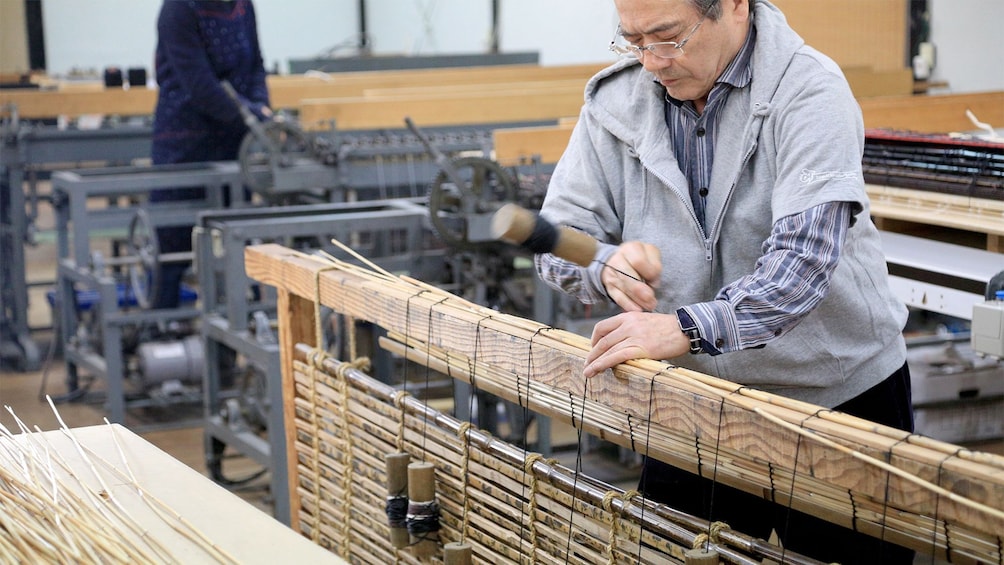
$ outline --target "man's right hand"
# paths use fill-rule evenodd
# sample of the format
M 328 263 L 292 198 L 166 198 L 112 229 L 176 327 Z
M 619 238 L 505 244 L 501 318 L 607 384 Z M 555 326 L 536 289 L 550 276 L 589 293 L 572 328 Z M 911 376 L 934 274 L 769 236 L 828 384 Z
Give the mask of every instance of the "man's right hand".
M 607 261 L 601 273 L 601 280 L 609 296 L 625 311 L 637 311 L 650 312 L 656 308 L 657 302 L 655 291 L 659 284 L 662 267 L 659 249 L 652 245 L 637 241 L 622 243 Z

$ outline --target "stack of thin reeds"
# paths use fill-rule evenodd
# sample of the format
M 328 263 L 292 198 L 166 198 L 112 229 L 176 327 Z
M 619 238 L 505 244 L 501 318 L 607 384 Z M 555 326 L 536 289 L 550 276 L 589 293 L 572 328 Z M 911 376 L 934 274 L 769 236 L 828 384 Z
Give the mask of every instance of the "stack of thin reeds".
M 580 376 L 589 347 L 586 338 L 481 307 L 424 284 L 302 254 L 276 245 L 248 247 L 245 264 L 251 277 L 278 287 L 280 291 L 318 302 L 341 313 L 379 325 L 390 332 L 384 346 L 398 354 L 618 444 L 803 511 L 952 562 L 1004 562 L 1004 458 L 933 440 L 654 361 L 634 361 L 587 381 Z
M 0 563 L 101 563 L 105 564 L 176 563 L 180 561 L 170 548 L 134 517 L 129 508 L 136 509 L 138 499 L 177 532 L 192 542 L 192 548 L 202 548 L 206 563 L 237 563 L 236 559 L 215 545 L 183 518 L 135 482 L 121 449 L 122 461 L 114 464 L 102 459 L 76 440 L 72 431 L 63 424 L 61 430 L 69 437 L 82 464 L 68 462 L 40 430 L 32 431 L 7 407 L 18 423 L 21 433 L 16 435 L 0 424 Z M 108 485 L 128 485 L 134 493 L 134 497 Z M 109 425 L 111 437 L 115 438 L 115 428 Z

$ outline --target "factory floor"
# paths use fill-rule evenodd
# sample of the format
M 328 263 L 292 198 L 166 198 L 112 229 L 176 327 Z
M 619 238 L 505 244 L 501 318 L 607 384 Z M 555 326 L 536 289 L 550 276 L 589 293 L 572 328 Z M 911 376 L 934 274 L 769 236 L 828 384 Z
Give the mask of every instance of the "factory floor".
M 16 423 L 6 406 L 28 426 L 48 430 L 58 428 L 56 416 L 44 396 L 49 395 L 57 399 L 67 393 L 65 364 L 58 355 L 48 356 L 53 339 L 51 325 L 52 315 L 44 294 L 50 287 L 41 284 L 32 287 L 29 299 L 29 325 L 38 330 L 32 334 L 43 357 L 41 370 L 29 372 L 17 372 L 6 366 L 0 366 L 0 424 L 16 430 Z M 197 420 L 201 417 L 199 406 L 188 409 L 143 409 L 138 413 L 130 413 L 127 425 L 148 441 L 195 470 L 209 477 L 203 447 L 203 431 Z M 589 441 L 581 451 L 577 449 L 574 429 L 556 426 L 552 431 L 552 441 L 556 448 L 554 455 L 561 463 L 573 468 L 580 465 L 586 474 L 624 489 L 636 488 L 639 470 L 636 456 Z M 60 417 L 71 427 L 101 425 L 106 415 L 102 403 L 78 402 L 58 402 L 55 407 Z M 54 279 L 56 261 L 54 245 L 44 243 L 27 249 L 29 281 L 50 281 Z M 264 512 L 272 514 L 267 474 L 233 489 L 234 493 Z M 230 479 L 252 476 L 260 469 L 259 465 L 238 453 L 230 453 L 224 452 L 224 473 Z M 991 440 L 966 445 L 974 449 L 1004 454 L 1004 440 Z M 916 563 L 938 564 L 929 557 L 918 557 Z

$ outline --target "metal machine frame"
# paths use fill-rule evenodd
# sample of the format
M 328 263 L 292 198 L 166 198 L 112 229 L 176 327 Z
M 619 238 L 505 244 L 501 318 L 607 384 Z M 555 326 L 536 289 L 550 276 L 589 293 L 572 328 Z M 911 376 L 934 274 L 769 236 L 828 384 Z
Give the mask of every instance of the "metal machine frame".
M 155 226 L 194 225 L 199 210 L 221 208 L 228 199 L 237 206 L 243 199 L 243 190 L 235 163 L 204 163 L 199 165 L 107 168 L 56 172 L 52 177 L 53 202 L 56 210 L 58 254 L 56 308 L 66 368 L 66 382 L 70 398 L 87 392 L 80 387 L 78 370 L 82 369 L 106 381 L 105 403 L 111 422 L 125 423 L 127 408 L 149 406 L 151 401 L 142 399 L 127 401 L 125 387 L 127 371 L 122 348 L 124 327 L 198 319 L 201 313 L 197 308 L 191 307 L 168 310 L 146 310 L 130 304 L 129 288 L 121 292 L 122 269 L 139 258 L 103 258 L 93 245 L 99 241 L 124 237 L 125 228 L 141 209 L 154 221 Z M 100 334 L 100 344 L 80 339 L 81 326 L 78 314 L 78 291 L 97 291 L 98 299 L 92 308 L 93 326 Z M 151 204 L 145 200 L 151 188 L 179 189 L 205 187 L 205 199 Z M 101 208 L 88 206 L 95 200 L 105 200 L 108 206 Z
M 0 353 L 5 358 L 13 358 L 15 368 L 28 371 L 40 368 L 41 356 L 31 333 L 41 328 L 31 328 L 27 316 L 29 301 L 29 287 L 52 283 L 48 281 L 29 282 L 26 271 L 25 247 L 35 244 L 35 221 L 38 215 L 39 203 L 45 199 L 38 194 L 38 181 L 59 165 L 94 163 L 105 165 L 126 164 L 149 157 L 152 127 L 147 124 L 126 123 L 92 130 L 73 128 L 69 129 L 20 121 L 14 118 L 0 125 L 0 203 L 0 249 L 4 258 L 0 263 L 0 292 L 3 296 L 3 306 L 0 310 Z
M 277 318 L 275 290 L 249 280 L 244 271 L 244 248 L 251 243 L 276 242 L 295 247 L 315 243 L 332 255 L 346 255 L 328 240 L 354 242 L 358 252 L 392 272 L 406 271 L 420 277 L 442 267 L 441 250 L 429 249 L 425 208 L 409 198 L 336 204 L 217 211 L 201 213 L 195 232 L 196 267 L 202 299 L 202 335 L 205 345 L 207 366 L 204 381 L 204 443 L 207 466 L 217 481 L 225 481 L 220 460 L 223 447 L 230 446 L 270 471 L 270 485 L 274 501 L 274 516 L 287 524 L 289 519 L 284 420 L 282 410 L 267 410 L 265 430 L 261 431 L 241 417 L 242 405 L 233 387 L 226 387 L 234 353 L 263 374 L 266 382 L 265 391 L 268 399 L 282 398 L 282 380 L 278 344 L 269 325 Z M 389 379 L 388 368 L 377 365 L 375 373 Z

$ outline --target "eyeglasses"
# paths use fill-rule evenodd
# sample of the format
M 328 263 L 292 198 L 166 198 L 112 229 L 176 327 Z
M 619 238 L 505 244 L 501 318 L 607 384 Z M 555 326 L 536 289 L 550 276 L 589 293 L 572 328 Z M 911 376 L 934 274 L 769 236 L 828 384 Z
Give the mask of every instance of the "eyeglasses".
M 696 32 L 707 16 L 705 12 L 684 39 L 679 42 L 672 41 L 651 43 L 643 46 L 639 46 L 631 44 L 617 44 L 618 38 L 622 38 L 622 33 L 619 25 L 614 37 L 609 44 L 609 50 L 620 55 L 631 55 L 641 60 L 646 51 L 658 57 L 664 59 L 671 59 L 679 57 L 684 54 L 684 47 Z

